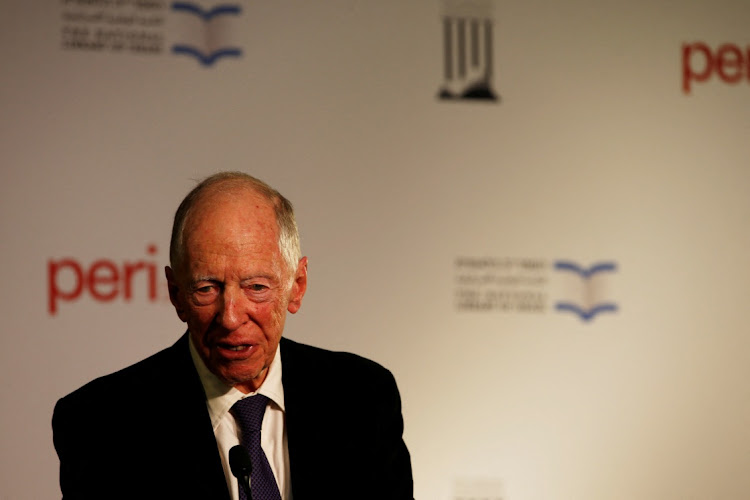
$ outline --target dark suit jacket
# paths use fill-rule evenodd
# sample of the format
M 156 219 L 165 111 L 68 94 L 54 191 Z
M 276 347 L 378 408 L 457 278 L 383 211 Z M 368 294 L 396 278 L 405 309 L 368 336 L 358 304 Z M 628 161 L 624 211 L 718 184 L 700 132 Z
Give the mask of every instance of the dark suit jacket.
M 200 380 L 191 360 L 185 335 L 174 345 L 132 366 L 93 381 L 58 401 L 53 416 L 54 443 L 60 460 L 60 483 L 64 499 L 228 499 L 229 495 Z M 402 438 L 403 424 L 399 394 L 392 374 L 378 364 L 352 354 L 327 351 L 282 338 L 281 345 L 291 480 L 294 500 L 323 499 L 413 499 L 410 457 Z

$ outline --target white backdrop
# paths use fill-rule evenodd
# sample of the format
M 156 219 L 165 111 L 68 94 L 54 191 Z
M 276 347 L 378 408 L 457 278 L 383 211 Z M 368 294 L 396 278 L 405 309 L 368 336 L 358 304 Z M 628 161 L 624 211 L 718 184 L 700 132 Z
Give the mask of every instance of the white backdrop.
M 493 21 L 491 85 L 500 101 L 437 100 L 444 79 L 443 15 L 454 15 L 458 6 L 434 0 L 236 1 L 241 11 L 205 21 L 161 1 L 56 2 L 3 2 L 0 149 L 0 237 L 5 279 L 0 295 L 4 331 L 0 339 L 0 500 L 59 498 L 50 420 L 55 400 L 93 378 L 117 370 L 171 344 L 184 330 L 165 298 L 162 277 L 173 210 L 195 181 L 218 170 L 241 169 L 268 181 L 294 202 L 310 267 L 309 289 L 301 312 L 288 322 L 286 336 L 323 347 L 353 351 L 381 362 L 394 372 L 402 392 L 407 444 L 412 454 L 417 499 L 472 499 L 741 499 L 750 497 L 750 342 L 746 314 L 750 277 L 750 168 L 750 4 L 744 1 L 628 2 L 569 0 L 463 2 Z M 539 265 L 538 309 L 524 313 L 514 304 L 482 310 L 458 306 L 464 279 L 506 279 L 523 260 Z M 570 292 L 552 264 L 565 258 L 586 268 L 598 262 L 614 262 L 617 270 L 601 276 L 602 288 L 575 277 L 583 291 Z M 213 48 L 232 47 L 242 51 L 203 67 L 196 58 L 170 52 L 178 42 L 207 43 Z M 586 320 L 554 307 L 563 298 L 587 303 L 612 301 L 618 309 Z M 75 299 L 74 261 L 84 275 L 101 259 L 94 291 L 113 299 L 99 302 L 85 285 Z M 459 259 L 511 261 L 513 267 L 465 270 Z M 520 287 L 473 283 L 469 293 L 519 292 Z M 103 43 L 101 50 L 80 48 L 82 27 Z M 149 298 L 148 270 L 157 269 L 159 294 Z M 123 270 L 139 266 L 126 301 Z M 152 54 L 129 49 L 132 39 L 150 41 Z M 117 284 L 103 281 L 113 267 L 121 277 Z M 50 313 L 51 286 L 59 290 Z M 208 10 L 220 2 L 197 2 Z

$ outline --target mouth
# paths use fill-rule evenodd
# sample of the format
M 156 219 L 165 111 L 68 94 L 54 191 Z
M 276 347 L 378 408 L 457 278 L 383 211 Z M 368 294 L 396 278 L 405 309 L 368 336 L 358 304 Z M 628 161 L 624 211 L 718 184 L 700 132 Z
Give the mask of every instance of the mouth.
M 232 360 L 238 360 L 247 358 L 251 356 L 257 347 L 255 344 L 240 344 L 216 343 L 216 349 L 221 357 Z
M 240 345 L 234 346 L 226 344 L 220 344 L 219 347 L 227 350 L 239 352 L 250 348 L 252 346 L 250 345 Z

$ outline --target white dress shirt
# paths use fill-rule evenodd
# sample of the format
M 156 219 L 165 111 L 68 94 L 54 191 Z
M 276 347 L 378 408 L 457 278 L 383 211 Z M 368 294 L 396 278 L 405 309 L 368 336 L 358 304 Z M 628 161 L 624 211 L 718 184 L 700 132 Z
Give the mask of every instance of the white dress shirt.
M 192 359 L 201 380 L 207 399 L 207 407 L 221 458 L 228 487 L 232 500 L 239 500 L 239 487 L 237 479 L 232 475 L 228 460 L 229 450 L 239 443 L 239 428 L 233 416 L 229 411 L 235 402 L 252 395 L 262 394 L 270 399 L 262 421 L 261 446 L 268 460 L 277 482 L 282 500 L 292 500 L 289 467 L 289 457 L 285 424 L 285 416 L 284 395 L 282 383 L 282 366 L 279 346 L 262 385 L 255 393 L 245 394 L 233 387 L 228 386 L 209 370 L 198 353 L 190 337 L 190 351 Z

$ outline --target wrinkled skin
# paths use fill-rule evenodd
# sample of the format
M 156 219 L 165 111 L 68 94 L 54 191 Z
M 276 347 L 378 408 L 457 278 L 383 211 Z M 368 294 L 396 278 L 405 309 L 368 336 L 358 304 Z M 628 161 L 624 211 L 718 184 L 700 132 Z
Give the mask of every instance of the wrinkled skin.
M 171 301 L 180 319 L 186 323 L 195 347 L 209 370 L 226 383 L 246 393 L 256 391 L 265 379 L 282 335 L 287 311 L 295 314 L 299 309 L 307 286 L 307 257 L 300 259 L 296 269 L 288 270 L 278 246 L 278 229 L 273 207 L 264 197 L 247 188 L 237 188 L 231 191 L 208 192 L 197 202 L 186 223 L 183 235 L 184 251 L 182 262 L 166 269 Z

